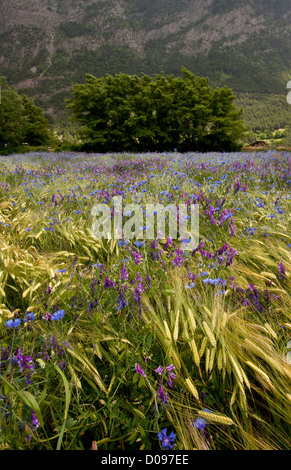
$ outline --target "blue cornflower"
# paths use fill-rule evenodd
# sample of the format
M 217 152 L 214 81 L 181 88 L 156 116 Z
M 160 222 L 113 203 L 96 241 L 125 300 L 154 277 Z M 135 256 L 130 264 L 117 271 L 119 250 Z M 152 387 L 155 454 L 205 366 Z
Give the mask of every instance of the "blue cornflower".
M 32 312 L 30 312 L 26 314 L 23 320 L 25 322 L 34 321 L 35 317 L 34 313 Z
M 64 316 L 65 314 L 64 310 L 59 310 L 55 312 L 51 315 L 51 320 L 53 321 L 57 321 L 61 320 Z
M 249 235 L 253 235 L 257 230 L 257 228 L 254 228 L 250 227 L 245 230 L 247 231 Z
M 119 240 L 118 243 L 119 247 L 120 246 L 128 245 L 130 243 L 126 240 Z
M 97 263 L 93 265 L 93 267 L 98 268 L 102 267 L 103 265 L 101 263 Z
M 195 287 L 195 282 L 191 282 L 189 285 L 185 285 L 186 290 L 187 289 L 190 289 Z
M 171 433 L 168 437 L 167 432 L 167 428 L 165 428 L 158 433 L 158 437 L 162 444 L 162 447 L 167 450 L 172 449 L 174 445 L 173 442 L 175 440 L 176 436 L 173 431 Z
M 200 417 L 196 419 L 194 423 L 195 427 L 200 430 L 204 430 L 207 424 L 207 421 L 203 418 Z
M 14 319 L 10 319 L 6 322 L 5 326 L 9 328 L 16 328 L 20 326 L 21 322 L 21 320 L 19 319 L 12 320 Z
M 201 430 L 202 431 L 204 430 L 207 424 L 207 420 L 205 418 L 199 417 L 195 420 L 194 424 L 196 428 Z M 204 413 L 205 412 L 212 413 L 211 411 L 206 408 L 203 408 Z

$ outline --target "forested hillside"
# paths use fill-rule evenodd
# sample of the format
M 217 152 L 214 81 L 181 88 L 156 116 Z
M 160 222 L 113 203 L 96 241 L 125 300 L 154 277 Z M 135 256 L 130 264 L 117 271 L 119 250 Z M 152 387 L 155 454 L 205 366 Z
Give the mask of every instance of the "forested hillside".
M 65 111 L 65 98 L 69 97 L 73 83 L 84 82 L 86 73 L 100 77 L 108 73 L 147 74 L 152 75 L 163 71 L 168 74 L 180 75 L 183 66 L 198 76 L 209 77 L 211 86 L 227 86 L 233 89 L 239 105 L 245 107 L 245 120 L 254 128 L 283 127 L 290 121 L 290 108 L 286 101 L 286 85 L 291 76 L 291 56 L 289 48 L 291 36 L 291 3 L 287 0 L 250 0 L 246 1 L 232 0 L 208 0 L 201 2 L 197 0 L 69 0 L 2 0 L 0 7 L 0 76 L 5 76 L 10 83 L 34 99 L 37 105 L 42 107 L 51 119 L 59 118 Z

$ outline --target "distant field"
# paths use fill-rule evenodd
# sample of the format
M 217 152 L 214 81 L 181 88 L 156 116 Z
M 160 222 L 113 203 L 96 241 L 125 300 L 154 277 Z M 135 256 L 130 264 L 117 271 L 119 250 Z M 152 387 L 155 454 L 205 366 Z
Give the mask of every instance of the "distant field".
M 171 450 L 286 450 L 290 448 L 291 309 L 291 223 L 290 214 L 291 182 L 291 152 L 266 150 L 259 152 L 188 154 L 171 153 L 123 154 L 95 154 L 38 152 L 1 157 L 0 188 L 0 448 L 11 450 Z M 124 205 L 134 203 L 139 205 L 143 218 L 141 233 L 146 234 L 149 219 L 145 204 L 199 205 L 199 245 L 193 250 L 183 249 L 189 241 L 156 233 L 154 239 L 98 239 L 94 236 L 92 208 L 98 204 L 107 204 L 114 220 L 114 197 L 121 197 Z M 127 211 L 122 216 L 123 225 L 133 215 Z

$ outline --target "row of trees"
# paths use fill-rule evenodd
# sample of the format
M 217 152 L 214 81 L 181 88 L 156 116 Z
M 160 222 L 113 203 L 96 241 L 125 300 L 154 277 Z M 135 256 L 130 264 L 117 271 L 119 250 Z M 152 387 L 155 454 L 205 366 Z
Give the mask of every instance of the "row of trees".
M 19 94 L 16 88 L 9 85 L 4 77 L 0 77 L 0 85 L 1 89 L 0 102 L 0 147 L 1 153 L 15 149 L 25 143 L 34 146 L 44 145 L 49 143 L 51 138 L 48 127 L 48 122 L 44 116 L 43 111 L 33 103 L 33 101 L 24 94 Z
M 206 78 L 198 77 L 183 67 L 181 78 L 171 75 L 157 74 L 152 77 L 145 75 L 139 77 L 135 75 L 119 74 L 112 76 L 108 74 L 104 77 L 97 78 L 87 73 L 85 84 L 75 84 L 72 89 L 72 97 L 67 100 L 67 108 L 71 111 L 73 120 L 80 125 L 81 132 L 82 150 L 102 152 L 143 151 L 171 151 L 175 149 L 182 151 L 235 151 L 241 147 L 243 137 L 246 130 L 241 119 L 242 111 L 236 108 L 232 91 L 227 87 L 213 89 Z M 48 145 L 51 140 L 47 121 L 42 110 L 38 107 L 25 94 L 21 94 L 13 87 L 8 85 L 4 78 L 0 77 L 1 94 L 0 113 L 0 150 L 15 149 L 24 142 L 31 146 Z
M 89 73 L 84 84 L 75 84 L 72 89 L 72 97 L 67 100 L 67 107 L 72 113 L 72 118 L 81 125 L 81 137 L 85 144 L 84 149 L 101 152 L 116 151 L 167 151 L 176 148 L 180 151 L 205 151 L 209 150 L 224 151 L 238 150 L 246 129 L 241 119 L 242 113 L 234 104 L 235 97 L 230 89 L 225 87 L 213 89 L 206 78 L 198 77 L 183 67 L 181 78 L 171 75 L 157 74 L 152 77 L 145 75 L 139 77 L 135 75 L 118 74 L 114 77 L 108 74 L 98 79 Z

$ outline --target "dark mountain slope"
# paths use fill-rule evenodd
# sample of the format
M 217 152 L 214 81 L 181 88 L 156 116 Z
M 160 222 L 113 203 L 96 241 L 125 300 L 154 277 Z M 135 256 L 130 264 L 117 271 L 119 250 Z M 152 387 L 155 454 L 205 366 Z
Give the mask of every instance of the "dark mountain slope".
M 197 75 L 208 76 L 213 86 L 229 85 L 238 96 L 238 102 L 243 103 L 247 96 L 255 102 L 267 100 L 282 103 L 278 108 L 279 126 L 289 119 L 290 110 L 285 99 L 287 82 L 291 77 L 291 4 L 289 0 L 250 0 L 246 1 L 230 0 L 125 0 L 13 0 L 2 0 L 0 7 L 0 75 L 6 76 L 9 82 L 30 96 L 52 116 L 59 115 L 64 108 L 64 99 L 68 96 L 73 82 L 84 82 L 85 72 L 100 76 L 106 73 L 153 74 L 162 71 L 166 73 L 181 74 L 181 67 L 185 66 Z

